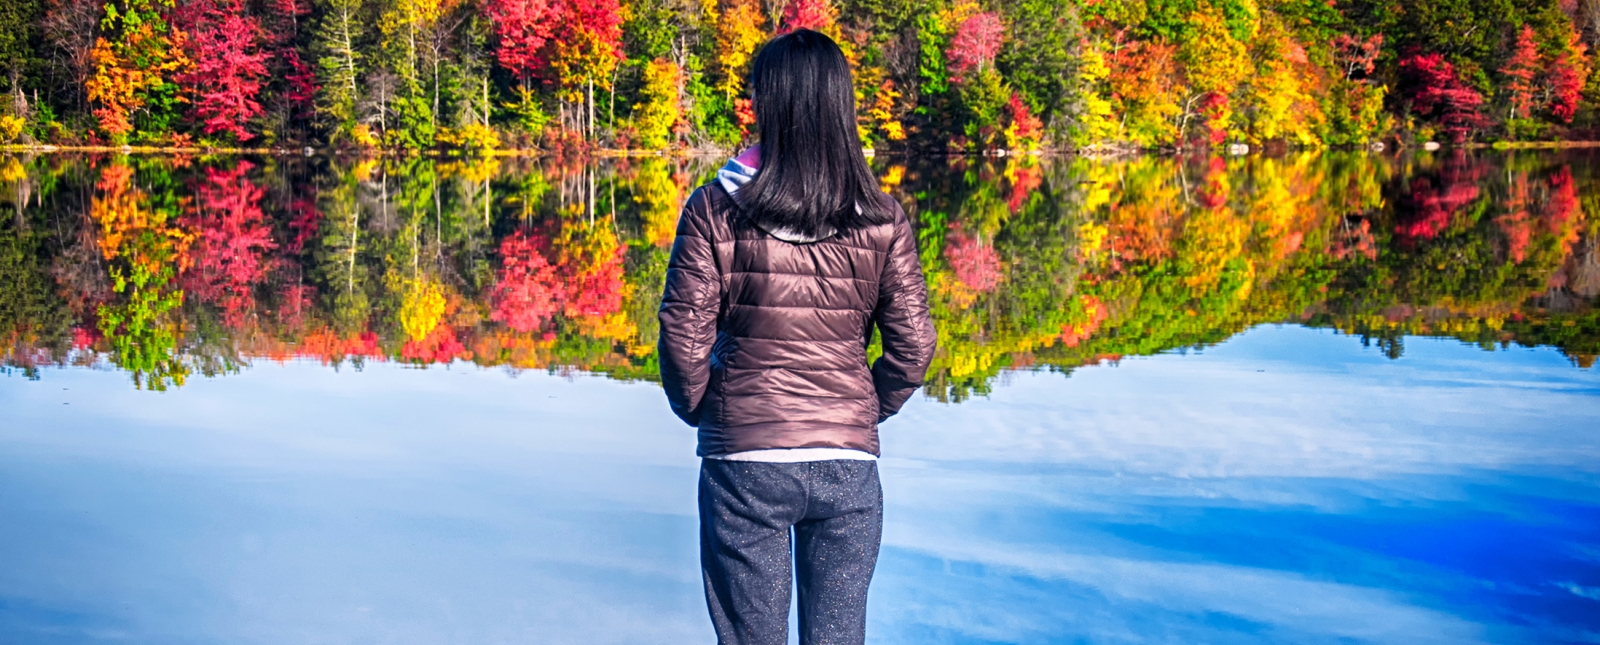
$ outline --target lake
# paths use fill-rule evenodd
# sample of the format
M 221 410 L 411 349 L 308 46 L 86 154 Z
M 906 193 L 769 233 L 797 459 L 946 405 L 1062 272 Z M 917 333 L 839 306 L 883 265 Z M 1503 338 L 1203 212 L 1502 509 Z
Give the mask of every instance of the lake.
M 1125 159 L 874 158 L 881 182 L 915 220 L 940 345 L 925 391 L 882 427 L 886 536 L 868 610 L 871 643 L 1600 643 L 1600 245 L 1600 155 L 1584 152 L 1450 152 Z M 694 432 L 671 416 L 655 378 L 655 311 L 680 203 L 718 161 L 639 157 L 595 162 L 538 160 L 137 157 L 0 156 L 0 643 L 712 643 L 697 567 Z

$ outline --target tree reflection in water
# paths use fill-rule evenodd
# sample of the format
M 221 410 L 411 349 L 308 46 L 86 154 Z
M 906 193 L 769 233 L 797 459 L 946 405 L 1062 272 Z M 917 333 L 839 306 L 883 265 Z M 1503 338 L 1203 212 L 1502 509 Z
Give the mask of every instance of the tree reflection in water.
M 0 223 L 0 327 L 5 365 L 36 378 L 42 365 L 109 363 L 131 374 L 135 387 L 159 390 L 184 384 L 186 376 L 232 373 L 257 360 L 315 359 L 331 366 L 375 360 L 427 365 L 464 361 L 483 366 L 598 372 L 622 379 L 654 379 L 655 316 L 678 207 L 693 187 L 709 179 L 716 160 L 626 159 L 601 162 L 423 159 L 349 162 L 295 158 L 208 160 L 177 157 L 43 156 L 0 159 L 0 195 L 11 214 Z M 1600 354 L 1600 245 L 1600 175 L 1585 153 L 1453 154 L 1331 153 L 1242 158 L 1028 159 L 928 158 L 875 160 L 884 186 L 915 219 L 941 346 L 926 391 L 947 402 L 985 394 L 1002 370 L 1046 368 L 1056 370 L 1220 342 L 1257 324 L 1286 322 L 1338 329 L 1399 358 L 1407 335 L 1449 336 L 1490 349 L 1514 344 L 1554 346 L 1584 369 Z

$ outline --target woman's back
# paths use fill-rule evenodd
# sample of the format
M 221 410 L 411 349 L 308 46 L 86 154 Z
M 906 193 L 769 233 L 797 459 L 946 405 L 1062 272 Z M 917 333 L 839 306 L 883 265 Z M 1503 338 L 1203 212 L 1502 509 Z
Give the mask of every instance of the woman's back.
M 910 224 L 898 205 L 884 195 L 885 207 L 894 213 L 890 222 L 834 232 L 821 239 L 797 242 L 792 232 L 774 232 L 737 217 L 739 206 L 721 185 L 713 183 L 698 189 L 686 205 L 669 269 L 662 309 L 663 377 L 676 411 L 700 428 L 700 455 L 720 455 L 761 449 L 827 447 L 878 453 L 876 425 L 897 410 L 920 382 L 934 347 L 934 332 L 925 307 L 925 289 Z M 868 368 L 866 352 L 875 323 L 882 331 L 885 355 L 874 368 Z M 705 365 L 704 391 L 697 390 L 699 365 Z M 699 362 L 699 350 L 708 342 L 706 362 Z M 679 320 L 698 324 L 674 325 Z

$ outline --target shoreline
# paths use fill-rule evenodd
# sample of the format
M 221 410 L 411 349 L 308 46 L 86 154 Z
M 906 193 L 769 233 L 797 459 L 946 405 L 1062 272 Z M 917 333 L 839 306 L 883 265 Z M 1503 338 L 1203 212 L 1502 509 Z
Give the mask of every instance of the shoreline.
M 1600 148 L 1600 141 L 1546 141 L 1512 142 L 1501 141 L 1501 142 L 1469 144 L 1463 147 L 1474 149 L 1513 150 L 1526 149 L 1566 149 L 1589 148 Z
M 197 155 L 241 155 L 374 158 L 385 157 L 450 157 L 455 158 L 524 157 L 530 158 L 552 156 L 548 151 L 536 149 L 498 149 L 486 151 L 463 152 L 458 150 L 367 150 L 348 148 L 319 148 L 307 146 L 298 148 L 240 148 L 153 146 L 113 146 L 26 144 L 0 144 L 0 152 L 62 153 L 178 154 Z M 597 149 L 584 154 L 601 157 L 702 156 L 708 156 L 714 153 L 671 153 L 667 151 L 612 149 Z
M 208 147 L 17 144 L 0 144 L 0 153 L 97 153 L 195 155 L 254 155 L 280 157 L 406 158 L 413 157 L 467 159 L 480 158 L 535 158 L 557 156 L 549 151 L 537 149 L 501 149 L 467 152 L 459 150 L 384 150 L 304 147 L 298 148 L 224 148 Z M 913 156 L 982 157 L 1065 157 L 1106 158 L 1150 155 L 1157 156 L 1175 156 L 1194 151 L 1181 149 L 1129 150 L 1039 150 L 1027 151 L 997 150 L 974 152 L 928 152 L 876 151 L 869 148 L 864 151 L 866 156 L 907 157 Z M 1478 142 L 1429 150 L 1421 146 L 1394 146 L 1395 152 L 1408 150 L 1433 152 L 1455 148 L 1471 150 L 1551 150 L 1600 148 L 1600 140 L 1576 141 Z M 718 157 L 736 153 L 732 151 L 701 149 L 678 149 L 656 150 L 597 148 L 573 155 L 601 158 L 635 158 L 658 157 L 685 158 Z M 1364 150 L 1365 146 L 1341 148 L 1315 148 L 1306 150 L 1325 151 L 1339 149 Z M 1244 155 L 1262 154 L 1261 149 L 1252 145 Z M 1243 156 L 1220 148 L 1216 153 L 1228 156 Z
M 561 156 L 546 150 L 536 149 L 501 149 L 468 152 L 460 150 L 390 150 L 343 148 L 319 148 L 308 146 L 297 148 L 220 148 L 216 147 L 51 145 L 47 144 L 0 144 L 0 153 L 97 153 L 215 155 L 242 155 L 369 158 L 394 158 L 417 157 L 465 159 L 499 157 L 531 158 Z M 597 148 L 572 155 L 605 158 L 635 158 L 658 157 L 686 158 L 717 157 L 737 154 L 738 149 L 664 149 L 660 150 Z M 1059 156 L 1108 156 L 1104 151 L 1024 151 L 996 150 L 966 153 L 942 152 L 878 152 L 871 148 L 865 148 L 865 156 L 957 156 L 968 157 Z M 1118 152 L 1123 155 L 1139 153 Z

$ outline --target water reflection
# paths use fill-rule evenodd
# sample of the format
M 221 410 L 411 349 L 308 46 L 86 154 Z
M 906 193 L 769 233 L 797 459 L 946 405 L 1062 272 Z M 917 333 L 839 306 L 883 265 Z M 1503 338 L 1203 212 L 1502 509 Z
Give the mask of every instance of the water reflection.
M 422 365 L 466 361 L 485 366 L 588 371 L 626 380 L 654 378 L 655 311 L 678 209 L 689 189 L 708 179 L 715 160 L 626 159 L 594 164 L 517 160 L 413 160 L 229 159 L 48 156 L 0 159 L 0 178 L 12 217 L 0 227 L 5 255 L 0 295 L 5 364 L 32 376 L 45 364 L 110 364 L 129 373 L 136 387 L 164 391 L 194 376 L 235 373 L 254 361 L 309 357 L 330 365 L 385 361 Z M 1007 369 L 1060 369 L 1216 343 L 1265 321 L 1335 328 L 1400 357 L 1408 335 L 1448 336 L 1484 347 L 1553 346 L 1582 368 L 1600 354 L 1600 321 L 1592 302 L 1600 287 L 1600 173 L 1585 153 L 1402 155 L 1331 153 L 1273 158 L 1141 158 L 1123 161 L 943 158 L 875 161 L 883 184 L 914 213 L 941 341 L 927 392 L 949 402 L 989 393 L 997 376 Z
M 1339 154 L 1274 158 L 1087 160 L 876 159 L 884 185 L 914 213 L 941 339 L 930 395 L 885 423 L 886 542 L 869 615 L 878 643 L 1212 642 L 1591 642 L 1600 627 L 1600 390 L 1591 367 L 1600 346 L 1600 173 L 1586 153 L 1399 157 Z M 51 157 L 0 160 L 0 327 L 11 378 L 0 393 L 0 640 L 24 642 L 420 642 L 685 643 L 709 639 L 695 572 L 693 434 L 665 410 L 654 378 L 655 308 L 679 204 L 714 162 L 642 158 L 587 165 L 518 161 Z
M 1449 339 L 1414 338 L 1399 363 L 1326 330 L 1268 324 L 1195 354 L 1125 359 L 1117 368 L 1083 369 L 1072 376 L 1016 372 L 992 396 L 949 406 L 918 397 L 884 426 L 885 544 L 868 612 L 873 643 L 1536 643 L 1593 641 L 1600 614 L 1600 380 L 1548 348 L 1484 353 Z M 339 372 L 305 360 L 263 364 L 229 379 L 196 379 L 159 397 L 127 387 L 124 374 L 103 370 L 54 370 L 40 381 L 9 380 L 0 398 L 0 640 L 22 643 L 207 642 L 683 644 L 711 642 L 696 566 L 693 433 L 668 413 L 655 384 L 457 366 L 420 372 L 389 362 Z

